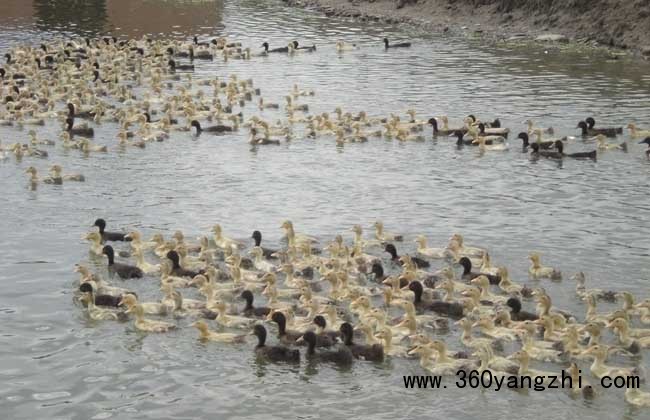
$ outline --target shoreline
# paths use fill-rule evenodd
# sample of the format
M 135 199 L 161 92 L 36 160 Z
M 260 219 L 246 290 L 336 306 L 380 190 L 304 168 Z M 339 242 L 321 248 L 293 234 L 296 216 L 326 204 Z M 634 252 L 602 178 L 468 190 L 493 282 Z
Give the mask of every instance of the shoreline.
M 502 4 L 513 2 L 505 0 L 483 0 L 484 5 L 476 6 L 469 0 L 451 2 L 443 0 L 282 0 L 289 6 L 319 11 L 327 16 L 349 18 L 364 22 L 381 22 L 391 24 L 410 24 L 434 33 L 442 34 L 446 33 L 489 42 L 503 42 L 515 44 L 528 43 L 574 46 L 597 50 L 605 50 L 608 59 L 624 55 L 650 61 L 650 31 L 643 29 L 650 27 L 650 7 L 636 16 L 637 22 L 627 22 L 625 0 L 609 0 L 610 7 L 617 6 L 618 16 L 592 20 L 592 14 L 583 13 L 576 17 L 571 15 L 578 6 L 547 6 L 551 12 L 540 15 L 535 1 L 528 9 L 524 7 L 507 7 Z M 601 14 L 616 14 L 606 8 Z M 621 27 L 617 22 L 621 19 L 625 21 Z M 574 23 L 569 26 L 565 21 Z

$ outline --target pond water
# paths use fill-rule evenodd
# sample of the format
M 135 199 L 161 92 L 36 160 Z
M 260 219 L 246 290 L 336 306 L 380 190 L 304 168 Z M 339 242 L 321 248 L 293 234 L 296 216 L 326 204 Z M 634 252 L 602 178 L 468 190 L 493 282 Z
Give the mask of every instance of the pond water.
M 602 390 L 594 401 L 574 400 L 561 391 L 528 392 L 464 390 L 404 390 L 401 375 L 423 373 L 416 360 L 393 359 L 381 365 L 358 363 L 350 370 L 256 364 L 251 345 L 237 346 L 198 343 L 195 330 L 186 326 L 168 335 L 138 334 L 130 324 L 89 322 L 71 300 L 78 277 L 72 272 L 75 262 L 88 261 L 100 270 L 104 262 L 90 259 L 82 237 L 97 216 L 107 218 L 110 228 L 170 234 L 180 228 L 192 239 L 219 222 L 230 236 L 246 240 L 254 229 L 260 229 L 271 244 L 280 242 L 282 220 L 291 219 L 298 230 L 317 236 L 324 244 L 340 232 L 350 239 L 349 227 L 361 223 L 368 233 L 377 218 L 390 230 L 406 235 L 405 252 L 414 250 L 410 238 L 425 233 L 433 247 L 443 245 L 453 232 L 462 232 L 470 243 L 489 247 L 494 264 L 506 264 L 515 280 L 546 288 L 557 306 L 583 315 L 586 306 L 574 298 L 570 274 L 583 269 L 591 287 L 632 291 L 642 300 L 648 293 L 650 234 L 650 165 L 637 141 L 630 140 L 628 153 L 612 150 L 600 154 L 597 162 L 566 161 L 562 167 L 550 161 L 531 162 L 511 135 L 509 152 L 480 154 L 473 148 L 456 149 L 449 139 L 402 143 L 378 139 L 337 149 L 332 138 L 304 139 L 251 151 L 243 133 L 212 138 L 176 132 L 164 143 L 88 157 L 52 146 L 48 161 L 10 159 L 0 163 L 3 203 L 0 207 L 0 280 L 4 290 L 0 295 L 0 405 L 9 418 L 285 418 L 501 418 L 514 415 L 519 419 L 583 417 L 645 419 L 648 415 L 625 404 L 622 391 Z M 314 114 L 338 107 L 379 117 L 415 108 L 420 118 L 446 114 L 456 123 L 471 112 L 489 120 L 498 116 L 516 134 L 529 117 L 563 135 L 576 135 L 576 122 L 592 114 L 602 125 L 650 124 L 650 65 L 623 59 L 608 62 L 594 52 L 561 52 L 555 49 L 496 46 L 404 28 L 327 18 L 317 13 L 289 8 L 276 1 L 94 1 L 78 7 L 77 2 L 4 0 L 0 6 L 0 49 L 59 37 L 103 33 L 140 37 L 142 33 L 175 38 L 227 36 L 257 50 L 263 41 L 280 46 L 294 39 L 319 46 L 316 54 L 277 55 L 245 61 L 200 63 L 195 77 L 252 77 L 266 99 L 279 103 L 294 84 L 317 91 L 315 97 L 301 98 Z M 23 170 L 34 164 L 42 172 L 55 161 L 70 171 L 85 173 L 88 182 L 30 188 Z M 559 284 L 527 280 L 527 253 L 540 250 L 545 261 L 566 273 Z M 98 126 L 95 141 L 115 149 L 116 124 Z M 413 48 L 385 52 L 380 41 L 384 37 L 412 40 Z M 27 141 L 27 132 L 0 126 L 2 142 Z M 359 44 L 359 50 L 337 55 L 333 44 L 339 39 Z M 153 282 L 136 286 L 147 301 L 159 295 Z M 55 139 L 61 128 L 50 121 L 38 135 Z M 595 146 L 573 139 L 568 147 L 571 151 L 590 150 Z M 266 111 L 260 114 L 274 121 L 283 114 Z M 457 348 L 456 333 L 442 337 Z M 254 106 L 244 112 L 247 117 L 259 113 Z M 613 310 L 614 306 L 602 304 L 599 310 Z

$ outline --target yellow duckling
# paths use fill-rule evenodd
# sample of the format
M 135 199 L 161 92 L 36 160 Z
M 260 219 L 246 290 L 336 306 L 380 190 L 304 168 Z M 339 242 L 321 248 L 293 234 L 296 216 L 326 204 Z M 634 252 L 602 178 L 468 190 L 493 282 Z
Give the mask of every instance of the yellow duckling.
M 118 315 L 111 311 L 105 309 L 99 308 L 95 306 L 95 301 L 93 293 L 84 293 L 79 300 L 86 304 L 86 310 L 90 318 L 94 320 L 118 320 Z
M 650 135 L 650 130 L 641 129 L 637 127 L 634 123 L 630 123 L 626 126 L 630 131 L 630 136 L 633 138 L 642 138 L 649 137 Z
M 636 340 L 632 338 L 631 329 L 628 321 L 622 318 L 616 318 L 606 325 L 607 327 L 612 329 L 618 334 L 618 338 L 620 343 L 624 348 L 628 348 L 634 345 L 637 345 L 642 348 L 650 348 L 650 336 L 643 336 L 636 339 Z M 642 331 L 646 332 L 649 330 L 644 330 Z
M 393 339 L 393 334 L 390 328 L 385 327 L 376 333 L 376 337 L 383 341 L 384 354 L 386 354 L 395 357 L 406 357 L 408 350 L 405 346 L 396 345 L 392 343 Z
M 486 250 L 482 248 L 466 246 L 464 243 L 464 239 L 461 234 L 455 233 L 457 234 L 453 234 L 449 241 L 450 247 L 452 244 L 456 246 L 459 254 L 462 256 L 473 257 L 478 258 L 482 258 L 483 254 L 487 252 Z
M 471 331 L 473 324 L 471 320 L 467 318 L 462 318 L 462 319 L 454 323 L 461 328 L 462 332 L 461 337 L 461 343 L 469 348 L 477 349 L 481 348 L 485 346 L 491 346 L 494 341 L 493 339 L 483 338 L 477 338 L 472 336 Z
M 625 400 L 629 403 L 635 406 L 640 407 L 650 407 L 650 392 L 645 392 L 641 391 L 637 388 L 630 387 L 625 390 Z
M 350 44 L 343 41 L 337 41 L 336 44 L 336 48 L 337 52 L 342 53 L 340 52 L 350 51 L 358 49 L 358 47 L 354 44 Z
M 103 145 L 103 146 L 92 144 L 88 139 L 84 138 L 82 138 L 79 142 L 79 147 L 82 151 L 86 153 L 93 152 L 107 152 L 108 150 L 107 146 Z
M 498 286 L 502 291 L 508 294 L 517 294 L 522 292 L 523 286 L 513 283 L 509 277 L 509 273 L 506 267 L 502 266 L 503 267 L 499 267 L 497 272 L 500 278 Z
M 240 335 L 232 333 L 219 333 L 209 330 L 207 323 L 204 321 L 200 320 L 191 324 L 191 326 L 196 328 L 199 332 L 199 340 L 210 341 L 214 341 L 228 343 L 240 343 L 245 342 L 246 335 Z
M 158 315 L 166 315 L 170 312 L 170 308 L 166 305 L 162 303 L 158 302 L 139 302 L 134 294 L 129 293 L 122 296 L 119 306 L 124 306 L 128 309 L 138 305 L 142 308 L 143 314 Z
M 483 136 L 477 136 L 472 142 L 472 144 L 478 144 L 478 148 L 480 152 L 493 151 L 507 151 L 509 147 L 506 142 L 500 143 L 494 143 L 490 145 L 486 144 L 487 139 Z
M 217 301 L 212 307 L 217 311 L 218 314 L 216 318 L 217 323 L 225 327 L 232 328 L 248 328 L 252 326 L 255 322 L 255 320 L 239 316 L 229 315 L 226 312 L 227 308 L 225 302 L 221 301 Z
M 26 173 L 30 175 L 30 180 L 29 180 L 32 185 L 35 185 L 42 181 L 43 183 L 57 185 L 62 185 L 62 179 L 58 178 L 48 177 L 41 179 L 38 177 L 38 173 L 35 167 L 31 166 L 25 170 L 25 174 Z
M 98 232 L 90 232 L 84 236 L 84 239 L 90 241 L 90 253 L 96 256 L 101 257 L 103 256 L 103 247 L 101 234 Z
M 490 286 L 490 282 L 486 275 L 480 275 L 470 281 L 470 283 L 479 287 L 480 291 L 480 300 L 493 302 L 495 303 L 499 302 L 504 304 L 507 299 L 505 296 L 501 296 L 493 294 L 489 291 Z
M 530 276 L 536 279 L 543 278 L 549 278 L 554 280 L 561 279 L 561 272 L 555 268 L 542 266 L 541 263 L 541 258 L 540 254 L 536 252 L 529 253 L 529 258 L 531 262 L 531 266 L 529 268 L 529 272 Z
M 441 259 L 451 257 L 451 254 L 447 248 L 431 248 L 427 247 L 426 237 L 422 235 L 418 235 L 415 240 L 418 245 L 416 252 L 421 255 L 431 258 Z
M 141 248 L 134 248 L 132 254 L 136 260 L 136 266 L 141 269 L 144 273 L 149 274 L 159 273 L 161 270 L 160 264 L 151 264 L 145 261 L 143 252 Z
M 590 367 L 590 371 L 598 378 L 601 379 L 605 376 L 615 377 L 616 376 L 631 376 L 638 372 L 635 369 L 605 365 L 605 361 L 608 355 L 609 349 L 606 345 L 593 345 L 583 352 L 583 355 L 590 355 L 594 357 L 594 361 Z
M 602 151 L 607 150 L 620 150 L 627 151 L 627 143 L 625 142 L 618 144 L 607 143 L 607 137 L 602 134 L 598 134 L 595 138 L 597 142 L 597 149 Z
M 85 176 L 81 174 L 70 174 L 62 175 L 62 167 L 59 165 L 52 165 L 50 168 L 51 177 L 55 179 L 59 178 L 65 181 L 85 182 Z
M 126 313 L 133 313 L 135 317 L 135 321 L 134 324 L 135 328 L 141 331 L 149 332 L 162 333 L 170 331 L 176 328 L 176 325 L 167 322 L 150 320 L 144 317 L 145 313 L 141 305 L 137 304 L 127 310 Z
M 237 241 L 227 237 L 222 234 L 222 229 L 219 224 L 215 224 L 212 229 L 212 231 L 214 234 L 213 239 L 217 247 L 224 249 L 228 248 L 235 249 L 244 248 L 243 244 Z
M 265 272 L 270 272 L 275 270 L 276 266 L 271 263 L 265 259 L 264 259 L 262 247 L 256 246 L 249 251 L 249 255 L 254 257 L 253 265 L 259 270 Z
M 512 354 L 509 359 L 519 362 L 518 375 L 539 376 L 545 377 L 545 384 L 552 380 L 552 378 L 557 376 L 559 376 L 555 373 L 533 369 L 529 367 L 530 357 L 527 351 L 522 349 Z
M 494 321 L 488 316 L 483 315 L 479 319 L 471 326 L 480 328 L 481 333 L 487 336 L 497 339 L 506 339 L 512 341 L 516 340 L 516 334 L 507 328 L 495 326 Z
M 384 226 L 383 222 L 378 220 L 374 223 L 375 231 L 375 237 L 378 241 L 383 242 L 402 241 L 404 236 L 390 233 L 384 231 Z

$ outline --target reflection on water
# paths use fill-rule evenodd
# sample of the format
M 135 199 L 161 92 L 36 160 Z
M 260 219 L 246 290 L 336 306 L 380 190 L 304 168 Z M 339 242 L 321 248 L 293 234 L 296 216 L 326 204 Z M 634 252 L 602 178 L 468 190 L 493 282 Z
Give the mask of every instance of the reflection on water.
M 47 31 L 53 28 L 63 30 L 67 30 L 83 34 L 98 34 L 103 32 L 107 19 L 107 15 L 106 0 L 33 0 L 34 15 L 36 19 L 36 24 L 38 29 Z
M 63 32 L 81 35 L 94 35 L 112 33 L 122 36 L 139 37 L 144 34 L 157 35 L 191 35 L 212 32 L 222 28 L 223 0 L 1 0 L 0 5 L 0 23 L 8 27 L 34 23 L 36 30 Z

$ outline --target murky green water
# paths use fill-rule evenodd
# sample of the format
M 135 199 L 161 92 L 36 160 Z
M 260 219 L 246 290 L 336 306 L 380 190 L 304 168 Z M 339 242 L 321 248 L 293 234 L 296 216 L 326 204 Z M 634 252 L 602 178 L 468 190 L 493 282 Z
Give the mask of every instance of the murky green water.
M 593 287 L 629 290 L 642 297 L 648 296 L 650 232 L 650 166 L 640 146 L 631 141 L 629 153 L 604 152 L 595 163 L 567 161 L 562 168 L 548 161 L 531 163 L 512 139 L 510 152 L 480 155 L 473 149 L 456 150 L 447 139 L 406 144 L 382 140 L 336 148 L 332 139 L 304 140 L 251 152 L 243 134 L 193 140 L 189 134 L 175 133 L 170 140 L 144 149 L 87 156 L 53 147 L 48 161 L 1 161 L 0 247 L 0 406 L 9 418 L 339 418 L 500 418 L 513 415 L 520 419 L 582 417 L 642 419 L 648 415 L 626 405 L 621 391 L 604 391 L 593 401 L 574 400 L 558 390 L 531 393 L 447 390 L 437 392 L 404 390 L 401 375 L 422 372 L 414 360 L 393 360 L 378 366 L 358 362 L 350 372 L 326 367 L 255 365 L 251 345 L 236 347 L 197 343 L 195 331 L 187 327 L 166 335 L 141 335 L 130 325 L 88 322 L 71 301 L 75 263 L 88 260 L 87 246 L 78 239 L 96 217 L 107 217 L 112 227 L 136 228 L 144 232 L 183 230 L 189 238 L 206 233 L 211 225 L 220 222 L 231 236 L 246 238 L 257 228 L 272 242 L 279 241 L 281 220 L 292 219 L 297 227 L 326 241 L 359 222 L 368 230 L 378 217 L 391 229 L 407 235 L 426 234 L 432 244 L 443 244 L 453 232 L 462 232 L 470 242 L 489 246 L 494 263 L 507 265 L 516 280 L 526 282 L 527 252 L 534 249 L 567 274 L 584 269 Z M 527 117 L 555 127 L 561 134 L 573 134 L 576 122 L 591 114 L 605 124 L 650 126 L 650 65 L 622 60 L 609 63 L 587 53 L 561 54 L 554 50 L 495 47 L 374 24 L 351 23 L 262 1 L 93 1 L 69 11 L 62 1 L 34 1 L 33 10 L 17 0 L 0 3 L 0 48 L 66 34 L 108 32 L 139 37 L 144 32 L 182 38 L 227 35 L 255 48 L 265 40 L 276 46 L 293 39 L 318 44 L 318 53 L 201 64 L 197 75 L 252 77 L 267 99 L 279 102 L 295 82 L 318 93 L 308 100 L 312 113 L 333 110 L 335 106 L 381 116 L 415 107 L 421 117 L 448 114 L 456 121 L 471 112 L 488 119 L 497 116 L 517 133 Z M 30 192 L 23 170 L 34 163 L 42 172 L 54 162 L 88 177 L 87 183 L 44 186 Z M 558 284 L 543 284 L 558 306 L 583 314 L 585 307 L 573 298 L 573 283 L 566 279 Z M 413 39 L 411 50 L 384 52 L 380 40 L 385 36 Z M 115 145 L 116 127 L 107 122 L 98 129 L 97 143 Z M 338 38 L 361 45 L 358 51 L 338 56 L 333 48 Z M 3 142 L 27 141 L 27 132 L 0 127 Z M 156 284 L 138 285 L 138 291 L 148 300 L 158 295 Z M 54 139 L 60 128 L 50 123 L 38 134 Z M 585 150 L 594 146 L 572 142 L 570 150 Z M 454 333 L 445 339 L 453 346 L 458 340 Z M 281 118 L 266 110 L 264 117 Z

